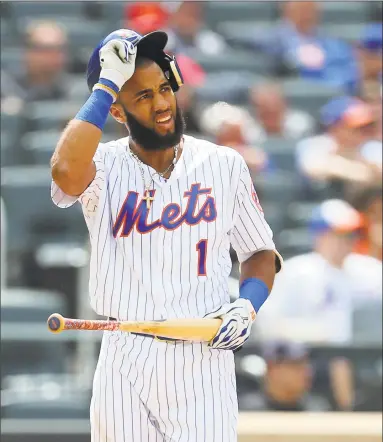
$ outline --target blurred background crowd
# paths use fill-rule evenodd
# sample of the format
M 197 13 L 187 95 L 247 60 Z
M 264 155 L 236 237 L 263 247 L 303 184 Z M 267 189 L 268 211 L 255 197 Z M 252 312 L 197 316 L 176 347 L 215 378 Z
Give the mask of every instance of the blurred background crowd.
M 259 314 L 252 340 L 237 356 L 239 405 L 241 410 L 382 410 L 382 358 L 382 2 L 239 2 L 3 2 L 1 6 L 1 124 L 2 378 L 2 417 L 87 417 L 91 382 L 100 337 L 69 335 L 59 339 L 48 336 L 43 323 L 54 310 L 73 317 L 91 317 L 87 301 L 88 255 L 87 232 L 79 207 L 63 211 L 54 207 L 49 198 L 50 178 L 49 161 L 61 131 L 89 96 L 84 75 L 89 55 L 101 38 L 117 28 L 129 28 L 143 34 L 160 28 L 169 32 L 168 52 L 176 55 L 186 81 L 177 98 L 186 118 L 187 133 L 237 150 L 243 155 L 251 171 L 258 196 L 285 264 L 269 299 Z M 125 129 L 110 118 L 103 136 L 104 141 L 126 136 Z M 237 291 L 238 267 L 233 253 L 233 297 Z

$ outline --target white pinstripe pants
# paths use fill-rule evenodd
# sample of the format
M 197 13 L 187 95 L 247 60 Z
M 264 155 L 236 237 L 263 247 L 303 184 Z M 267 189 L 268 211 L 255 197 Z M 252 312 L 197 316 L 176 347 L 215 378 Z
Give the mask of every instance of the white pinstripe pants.
M 214 350 L 200 344 L 176 343 L 165 343 L 138 336 L 134 337 L 116 332 L 107 332 L 104 336 L 99 360 L 94 379 L 90 414 L 92 442 L 237 442 L 236 432 L 238 412 L 235 381 L 234 360 L 232 352 Z

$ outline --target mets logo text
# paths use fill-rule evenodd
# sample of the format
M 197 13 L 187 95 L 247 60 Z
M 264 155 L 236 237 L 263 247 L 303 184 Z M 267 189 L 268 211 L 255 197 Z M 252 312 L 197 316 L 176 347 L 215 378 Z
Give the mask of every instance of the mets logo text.
M 144 200 L 138 201 L 139 196 L 137 192 L 130 191 L 127 196 L 118 214 L 113 227 L 113 236 L 128 237 L 133 229 L 142 234 L 148 233 L 157 228 L 163 228 L 167 230 L 173 230 L 185 223 L 191 225 L 196 225 L 202 222 L 211 222 L 216 219 L 217 213 L 214 197 L 210 196 L 211 192 L 211 188 L 202 188 L 200 183 L 192 184 L 190 190 L 184 192 L 184 198 L 187 198 L 187 206 L 182 214 L 180 204 L 172 203 L 168 204 L 163 210 L 160 218 L 149 224 L 147 220 L 149 211 Z M 198 199 L 205 196 L 203 204 L 197 212 Z M 155 190 L 150 191 L 151 197 L 155 195 Z

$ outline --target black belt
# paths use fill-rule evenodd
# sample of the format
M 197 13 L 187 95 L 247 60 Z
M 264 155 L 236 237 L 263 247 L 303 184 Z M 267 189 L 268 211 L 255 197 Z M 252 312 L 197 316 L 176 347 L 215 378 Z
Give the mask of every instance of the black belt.
M 178 342 L 182 341 L 182 340 L 171 338 L 162 337 L 149 334 L 146 334 L 134 332 L 128 332 L 134 335 L 141 336 L 158 340 L 158 341 L 167 342 Z M 112 317 L 108 317 L 108 320 L 111 321 L 117 321 L 117 319 Z

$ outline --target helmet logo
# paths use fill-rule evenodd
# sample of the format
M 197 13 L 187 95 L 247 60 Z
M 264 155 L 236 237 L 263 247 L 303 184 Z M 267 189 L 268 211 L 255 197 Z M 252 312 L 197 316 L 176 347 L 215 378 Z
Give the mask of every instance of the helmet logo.
M 123 39 L 128 39 L 133 42 L 135 42 L 135 40 L 137 40 L 141 37 L 135 32 L 130 30 L 123 29 L 116 31 L 116 33 L 119 37 L 125 38 Z

